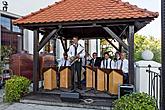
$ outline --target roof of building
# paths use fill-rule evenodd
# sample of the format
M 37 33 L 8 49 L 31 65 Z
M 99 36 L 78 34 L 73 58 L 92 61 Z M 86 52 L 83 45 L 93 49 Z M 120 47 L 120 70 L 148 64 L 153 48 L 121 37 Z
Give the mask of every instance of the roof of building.
M 21 17 L 21 16 L 14 13 L 9 12 L 1 10 L 0 9 L 0 14 L 4 16 L 9 16 L 7 17 L 16 19 Z
M 120 0 L 63 0 L 61 1 L 56 3 L 38 11 L 18 19 L 13 22 L 16 24 L 27 24 L 46 23 L 51 23 L 70 22 L 76 22 L 85 21 L 108 20 L 113 20 L 120 19 L 118 20 L 129 19 L 137 19 L 150 18 L 154 18 L 158 17 L 159 14 L 156 12 L 152 12 L 145 9 L 138 8 L 136 5 L 132 5 L 127 2 L 123 2 Z

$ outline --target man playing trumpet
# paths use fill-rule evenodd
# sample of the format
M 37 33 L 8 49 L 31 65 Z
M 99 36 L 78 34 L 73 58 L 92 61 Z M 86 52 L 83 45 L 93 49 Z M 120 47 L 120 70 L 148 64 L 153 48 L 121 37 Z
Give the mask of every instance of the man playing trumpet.
M 73 44 L 69 47 L 68 56 L 71 64 L 72 78 L 71 77 L 72 81 L 72 85 L 71 90 L 73 90 L 75 85 L 74 82 L 75 84 L 75 78 L 77 72 L 77 78 L 78 88 L 81 89 L 82 89 L 81 84 L 81 74 L 82 62 L 82 58 L 84 58 L 85 54 L 85 52 L 84 47 L 80 44 L 78 42 L 78 37 L 76 36 L 74 37 L 73 38 Z

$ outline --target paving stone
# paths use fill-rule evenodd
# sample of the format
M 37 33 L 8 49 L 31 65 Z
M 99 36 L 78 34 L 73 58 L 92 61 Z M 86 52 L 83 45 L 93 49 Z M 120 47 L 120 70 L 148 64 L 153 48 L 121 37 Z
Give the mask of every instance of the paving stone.
M 95 109 L 90 109 L 78 108 L 66 107 L 52 106 L 41 105 L 31 104 L 16 103 L 12 105 L 11 105 L 5 109 L 3 110 L 93 110 Z

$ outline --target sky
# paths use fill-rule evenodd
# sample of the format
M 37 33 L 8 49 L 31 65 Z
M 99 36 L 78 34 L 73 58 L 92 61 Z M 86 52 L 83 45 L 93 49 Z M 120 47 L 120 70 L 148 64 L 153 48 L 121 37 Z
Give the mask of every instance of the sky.
M 141 8 L 145 8 L 151 11 L 158 12 L 159 12 L 159 17 L 157 18 L 145 27 L 139 31 L 138 30 L 138 34 L 144 35 L 147 36 L 153 36 L 159 38 L 161 37 L 161 16 L 160 18 L 161 10 L 161 0 L 123 0 L 121 1 L 129 2 L 131 4 L 136 5 Z M 5 0 L 7 1 L 9 5 L 8 7 L 9 7 L 8 11 L 22 16 L 29 14 L 32 12 L 38 11 L 41 8 L 47 7 L 49 5 L 54 4 L 52 3 L 56 2 L 60 0 Z M 2 11 L 2 2 L 0 2 L 0 8 Z

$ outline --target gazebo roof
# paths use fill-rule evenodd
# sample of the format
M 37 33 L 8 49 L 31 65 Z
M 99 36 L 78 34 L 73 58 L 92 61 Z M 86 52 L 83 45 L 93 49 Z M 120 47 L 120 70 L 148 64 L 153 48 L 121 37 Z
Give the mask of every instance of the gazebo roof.
M 145 18 L 153 19 L 159 16 L 157 12 L 152 12 L 145 9 L 138 8 L 137 6 L 129 4 L 128 2 L 123 2 L 120 0 L 63 0 L 61 1 L 56 3 L 43 9 L 38 10 L 40 11 L 35 12 L 23 17 L 18 19 L 13 22 L 18 25 L 31 24 L 43 24 L 52 23 L 71 22 L 91 21 L 114 20 L 119 20 L 142 19 L 147 19 Z

